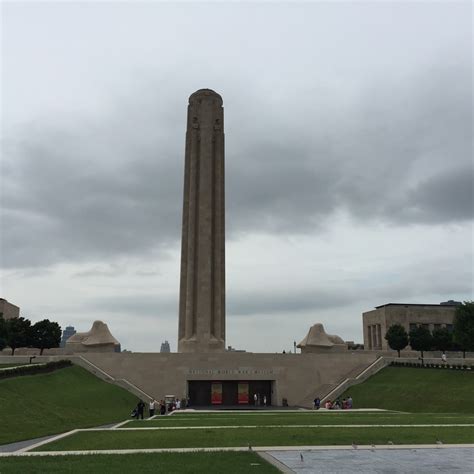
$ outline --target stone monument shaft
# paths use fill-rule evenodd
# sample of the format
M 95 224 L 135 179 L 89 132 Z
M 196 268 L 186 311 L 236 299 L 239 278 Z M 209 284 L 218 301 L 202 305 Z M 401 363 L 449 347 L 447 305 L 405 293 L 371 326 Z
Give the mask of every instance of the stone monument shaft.
M 224 185 L 224 142 L 222 97 L 210 89 L 202 89 L 192 94 L 189 98 L 186 139 L 181 264 L 178 352 L 206 352 L 223 351 L 225 347 L 225 228 Z

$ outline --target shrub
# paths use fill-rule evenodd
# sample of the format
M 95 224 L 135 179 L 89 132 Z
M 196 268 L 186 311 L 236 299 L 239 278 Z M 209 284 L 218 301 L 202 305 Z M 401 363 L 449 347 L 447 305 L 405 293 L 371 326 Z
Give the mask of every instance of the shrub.
M 45 364 L 34 364 L 21 366 L 9 369 L 0 370 L 0 379 L 20 376 L 27 375 L 32 375 L 40 373 L 46 373 L 50 372 L 66 367 L 71 366 L 72 362 L 69 360 L 61 360 L 57 361 L 49 362 Z

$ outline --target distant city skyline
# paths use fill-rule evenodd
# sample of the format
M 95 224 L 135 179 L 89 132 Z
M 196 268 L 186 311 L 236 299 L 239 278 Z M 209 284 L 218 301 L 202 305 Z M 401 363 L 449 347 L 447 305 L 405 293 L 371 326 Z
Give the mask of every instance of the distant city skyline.
M 67 326 L 63 329 L 62 334 L 62 335 L 60 343 L 60 347 L 63 348 L 65 347 L 67 339 L 73 335 L 76 334 L 76 331 L 74 327 L 72 326 Z

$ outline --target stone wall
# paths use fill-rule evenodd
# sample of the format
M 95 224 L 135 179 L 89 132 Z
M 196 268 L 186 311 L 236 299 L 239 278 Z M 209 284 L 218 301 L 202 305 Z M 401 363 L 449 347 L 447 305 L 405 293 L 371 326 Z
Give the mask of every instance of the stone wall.
M 218 381 L 233 380 L 249 381 L 254 380 L 272 380 L 272 400 L 274 405 L 282 405 L 282 399 L 287 398 L 289 406 L 310 406 L 311 401 L 321 387 L 335 386 L 345 379 L 355 369 L 361 371 L 376 359 L 376 353 L 359 351 L 346 353 L 320 354 L 274 354 L 228 353 L 215 354 L 157 353 L 83 354 L 85 358 L 115 378 L 127 380 L 155 398 L 160 399 L 166 395 L 187 396 L 187 381 L 196 380 Z

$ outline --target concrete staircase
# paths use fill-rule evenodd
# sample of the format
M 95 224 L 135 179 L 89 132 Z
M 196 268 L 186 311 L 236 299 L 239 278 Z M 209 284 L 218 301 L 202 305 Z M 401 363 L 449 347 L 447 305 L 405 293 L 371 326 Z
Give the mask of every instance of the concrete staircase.
M 351 370 L 343 380 L 339 382 L 331 384 L 324 384 L 310 390 L 296 405 L 307 408 L 313 407 L 313 402 L 316 397 L 320 398 L 322 403 L 328 399 L 333 400 L 340 396 L 341 394 L 351 386 L 362 382 L 389 364 L 393 358 L 378 357 L 373 363 L 368 366 L 366 364 L 360 365 Z
M 332 400 L 336 399 L 350 387 L 357 384 L 361 383 L 391 363 L 392 358 L 379 357 L 375 361 L 354 377 L 352 376 L 345 378 L 341 383 L 337 385 L 321 399 L 322 404 L 327 400 Z M 354 374 L 355 370 L 350 372 Z
M 323 384 L 316 388 L 312 388 L 296 405 L 300 407 L 309 408 L 313 406 L 313 402 L 316 397 L 322 398 L 326 394 L 335 388 L 338 384 Z

